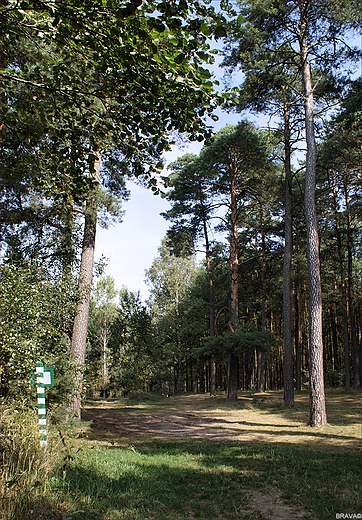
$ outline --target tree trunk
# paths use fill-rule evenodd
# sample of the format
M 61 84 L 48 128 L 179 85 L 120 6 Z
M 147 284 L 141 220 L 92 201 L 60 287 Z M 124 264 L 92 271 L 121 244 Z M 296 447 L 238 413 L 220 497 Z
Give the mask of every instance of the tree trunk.
M 357 391 L 360 387 L 360 368 L 359 363 L 358 342 L 356 330 L 354 301 L 353 280 L 353 264 L 352 253 L 353 247 L 352 238 L 351 223 L 350 206 L 348 194 L 347 183 L 344 175 L 343 177 L 343 183 L 346 208 L 347 230 L 347 257 L 348 267 L 347 271 L 348 289 L 348 303 L 350 323 L 350 327 L 352 344 L 353 362 L 354 374 L 353 389 Z
M 71 358 L 75 364 L 76 372 L 74 387 L 74 399 L 71 407 L 74 414 L 80 419 L 81 417 L 81 396 L 83 384 L 83 367 L 85 359 L 86 344 L 90 299 L 92 276 L 93 272 L 96 229 L 97 219 L 97 204 L 95 198 L 90 198 L 87 204 L 84 229 L 84 233 L 78 289 L 78 297 L 73 327 L 71 346 Z
M 103 381 L 103 398 L 107 398 L 107 381 L 108 377 L 107 362 L 107 341 L 108 343 L 107 334 L 107 319 L 105 316 L 104 321 L 104 329 L 102 346 L 103 360 L 103 367 L 102 371 Z
M 294 404 L 293 365 L 292 319 L 292 299 L 291 280 L 292 258 L 292 188 L 290 138 L 289 115 L 289 108 L 287 102 L 285 90 L 284 91 L 284 145 L 285 157 L 284 161 L 285 169 L 285 240 L 284 251 L 283 274 L 283 330 L 284 352 L 284 401 L 288 404 Z
M 230 297 L 230 319 L 229 324 L 232 331 L 235 332 L 238 327 L 238 243 L 237 220 L 238 215 L 237 208 L 236 180 L 237 172 L 235 172 L 232 180 L 230 193 L 231 197 L 231 217 L 230 240 L 230 271 L 229 275 Z M 228 351 L 228 358 L 227 381 L 227 399 L 237 399 L 238 365 L 238 358 L 233 351 Z
M 74 392 L 72 402 L 69 409 L 69 412 L 81 419 L 81 398 L 83 386 L 83 373 L 85 357 L 88 322 L 92 277 L 93 273 L 96 230 L 97 220 L 97 203 L 95 190 L 89 194 L 86 207 L 83 243 L 82 249 L 81 262 L 78 286 L 78 296 L 74 321 L 71 345 L 71 359 L 74 363 L 75 369 Z M 96 175 L 99 175 L 101 161 L 100 159 L 95 162 Z
M 319 249 L 319 241 L 315 197 L 316 150 L 313 109 L 313 92 L 309 59 L 305 35 L 308 29 L 308 23 L 306 7 L 300 4 L 301 21 L 300 30 L 300 47 L 302 62 L 302 75 L 304 94 L 306 141 L 307 145 L 305 191 L 305 206 L 307 237 L 307 255 L 309 302 L 309 362 L 310 384 L 310 412 L 309 425 L 313 427 L 324 427 L 327 423 L 324 388 L 322 327 L 322 306 Z
M 333 198 L 335 222 L 335 231 L 337 242 L 337 247 L 339 262 L 339 266 L 341 286 L 342 305 L 343 315 L 343 328 L 345 371 L 345 388 L 346 392 L 350 392 L 350 372 L 349 349 L 348 315 L 347 310 L 347 297 L 345 281 L 343 261 L 342 245 L 339 215 L 337 209 L 337 194 L 334 179 L 332 183 Z M 331 183 L 330 178 L 328 178 L 330 185 Z
M 262 255 L 262 311 L 261 326 L 261 330 L 264 331 L 266 327 L 266 256 L 265 247 L 264 224 L 264 218 L 262 205 L 260 205 L 260 215 L 261 233 Z M 265 353 L 262 351 L 257 351 L 257 392 L 265 392 Z
M 206 252 L 206 267 L 209 286 L 209 321 L 210 337 L 214 337 L 215 333 L 215 310 L 214 293 L 212 276 L 211 272 L 210 257 L 210 248 L 208 236 L 206 217 L 203 214 L 203 224 L 205 240 Z M 216 396 L 216 364 L 215 357 L 211 355 L 210 360 L 210 396 Z

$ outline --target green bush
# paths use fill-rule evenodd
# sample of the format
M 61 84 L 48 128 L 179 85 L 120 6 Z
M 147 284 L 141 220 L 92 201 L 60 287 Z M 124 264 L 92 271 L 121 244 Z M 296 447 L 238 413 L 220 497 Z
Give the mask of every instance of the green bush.
M 2 395 L 13 395 L 15 399 L 27 397 L 31 373 L 38 361 L 42 361 L 45 366 L 53 366 L 55 370 L 56 389 L 51 390 L 52 399 L 57 395 L 58 399 L 62 400 L 70 390 L 72 384 L 66 380 L 70 372 L 69 363 L 69 341 L 74 313 L 74 291 L 73 282 L 60 281 L 56 276 L 51 276 L 40 266 L 35 263 L 30 263 L 26 266 L 18 266 L 14 264 L 5 264 L 2 268 L 2 296 L 1 301 L 2 335 L 2 362 L 1 389 Z

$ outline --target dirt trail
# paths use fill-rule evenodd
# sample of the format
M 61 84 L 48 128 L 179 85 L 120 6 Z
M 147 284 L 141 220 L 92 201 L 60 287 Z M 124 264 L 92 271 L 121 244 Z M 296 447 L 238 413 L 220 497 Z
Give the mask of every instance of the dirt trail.
M 83 420 L 92 422 L 90 433 L 96 436 L 98 432 L 103 431 L 117 438 L 164 438 L 187 437 L 208 439 L 218 441 L 224 440 L 249 442 L 254 441 L 273 443 L 277 442 L 290 443 L 311 443 L 316 442 L 328 446 L 331 442 L 331 435 L 325 434 L 321 431 L 312 429 L 305 424 L 309 416 L 303 409 L 286 415 L 282 407 L 282 400 L 278 401 L 273 398 L 263 397 L 264 402 L 268 403 L 268 398 L 271 404 L 281 408 L 271 414 L 267 409 L 255 409 L 253 399 L 249 397 L 238 400 L 235 405 L 225 406 L 225 401 L 209 399 L 203 395 L 182 396 L 172 397 L 168 403 L 153 407 L 145 405 L 123 406 L 120 399 L 95 402 L 87 406 L 83 414 Z M 356 442 L 353 436 L 350 440 L 334 438 L 333 443 L 343 442 L 344 445 Z M 302 404 L 309 399 L 305 396 L 299 396 L 298 401 Z
M 142 438 L 146 437 L 161 438 L 177 437 L 208 438 L 216 440 L 229 439 L 239 440 L 240 435 L 245 435 L 248 429 L 262 428 L 264 426 L 257 422 L 257 414 L 252 409 L 234 410 L 223 410 L 213 405 L 205 404 L 205 396 L 194 395 L 196 396 L 180 396 L 170 398 L 170 403 L 165 406 L 149 411 L 143 411 L 135 406 L 128 409 L 119 408 L 120 400 L 107 401 L 107 408 L 101 407 L 88 407 L 83 414 L 84 421 L 93 421 L 91 428 L 93 432 L 105 431 L 121 436 Z

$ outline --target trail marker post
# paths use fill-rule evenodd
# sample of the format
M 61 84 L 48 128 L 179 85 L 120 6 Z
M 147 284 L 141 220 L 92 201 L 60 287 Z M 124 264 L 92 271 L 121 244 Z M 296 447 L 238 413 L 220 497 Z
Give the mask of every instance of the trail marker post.
M 52 386 L 54 383 L 53 367 L 45 368 L 42 362 L 37 362 L 36 366 L 35 375 L 33 372 L 32 384 L 36 384 L 37 390 L 38 415 L 40 446 L 47 446 L 47 427 L 46 416 L 45 393 L 45 386 Z

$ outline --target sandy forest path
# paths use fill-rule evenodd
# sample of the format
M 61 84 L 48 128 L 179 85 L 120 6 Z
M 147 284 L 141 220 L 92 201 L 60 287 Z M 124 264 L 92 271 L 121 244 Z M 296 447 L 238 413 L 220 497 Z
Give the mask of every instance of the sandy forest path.
M 87 403 L 83 416 L 84 421 L 92 421 L 89 432 L 97 437 L 100 431 L 113 437 L 132 439 L 155 438 L 159 439 L 185 437 L 208 439 L 216 441 L 241 441 L 245 442 L 256 441 L 292 443 L 330 443 L 330 435 L 307 426 L 308 416 L 306 410 L 308 399 L 307 394 L 296 396 L 295 400 L 296 406 L 287 414 L 281 397 L 265 394 L 256 395 L 252 394 L 244 395 L 234 402 L 229 402 L 222 398 L 209 398 L 204 394 L 186 394 L 165 399 L 160 402 L 149 401 L 122 405 L 122 399 L 95 400 Z M 343 417 L 343 403 L 334 398 L 334 407 L 342 406 L 339 415 Z M 347 439 L 343 438 L 339 441 L 345 443 Z M 333 441 L 338 443 L 338 438 Z M 273 413 L 269 413 L 272 407 Z

